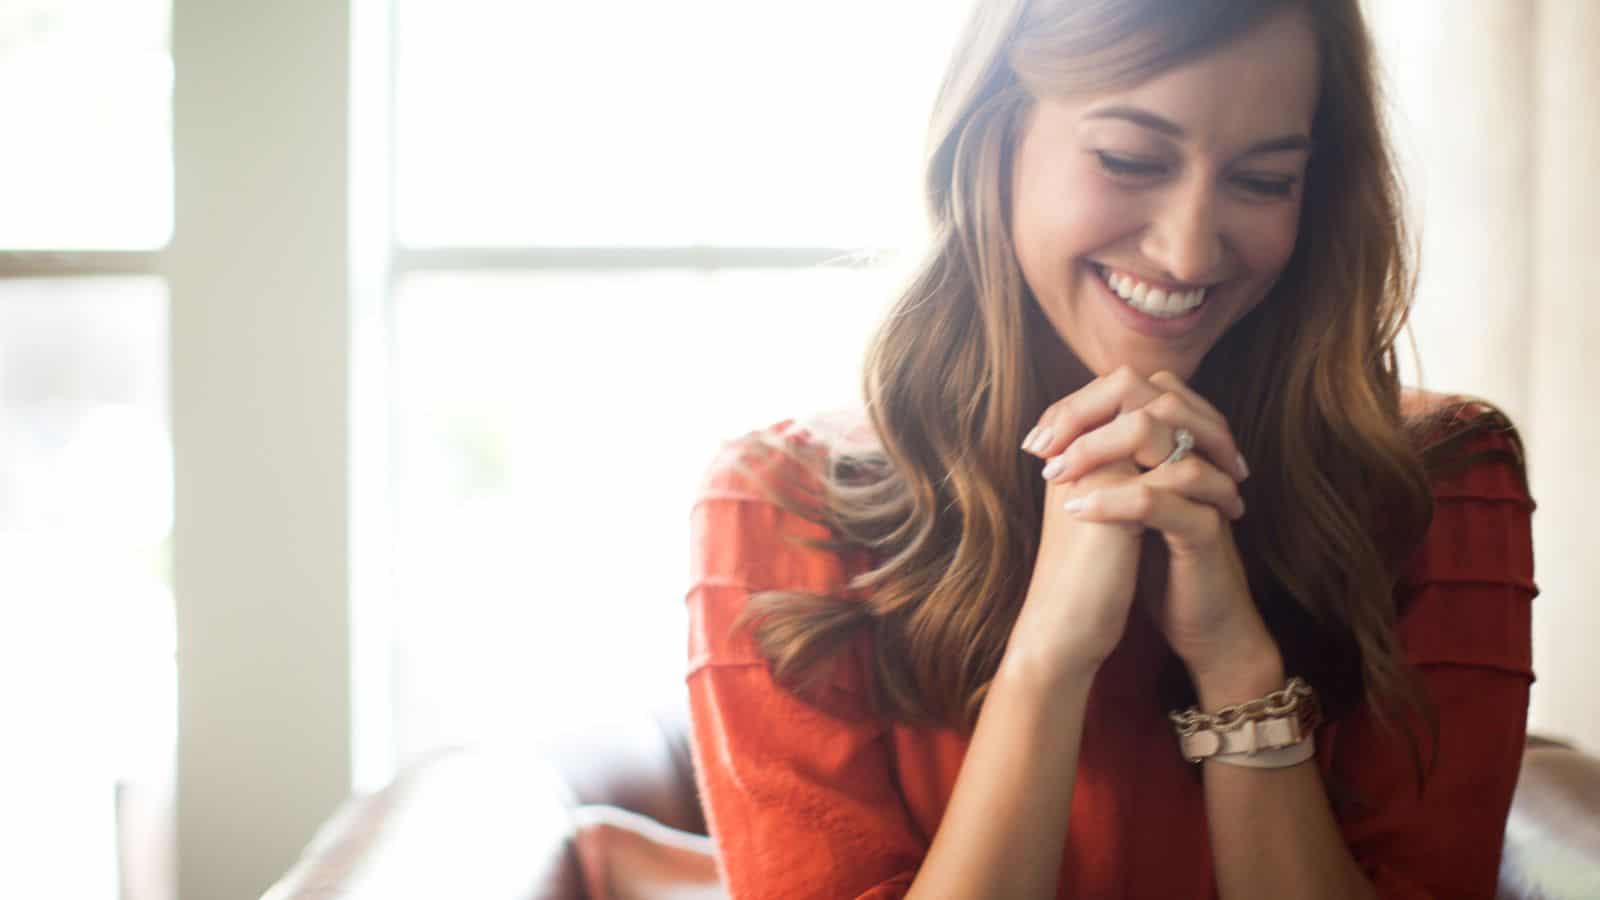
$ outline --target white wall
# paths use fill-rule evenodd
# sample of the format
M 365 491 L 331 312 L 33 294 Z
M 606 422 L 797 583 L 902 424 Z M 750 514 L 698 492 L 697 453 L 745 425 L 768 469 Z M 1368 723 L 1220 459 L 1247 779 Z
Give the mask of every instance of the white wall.
M 1600 4 L 1589 0 L 1547 1 L 1540 5 L 1537 35 L 1537 120 L 1532 129 L 1540 141 L 1531 176 L 1520 186 L 1537 199 L 1531 292 L 1522 308 L 1533 316 L 1529 428 L 1533 489 L 1540 508 L 1535 517 L 1536 574 L 1543 590 L 1535 612 L 1536 688 L 1531 727 L 1576 739 L 1591 751 L 1600 751 L 1600 700 L 1593 685 L 1600 670 L 1595 649 L 1600 639 L 1600 553 L 1596 514 L 1600 507 L 1600 421 L 1596 414 L 1596 388 L 1600 383 L 1600 199 L 1600 103 Z

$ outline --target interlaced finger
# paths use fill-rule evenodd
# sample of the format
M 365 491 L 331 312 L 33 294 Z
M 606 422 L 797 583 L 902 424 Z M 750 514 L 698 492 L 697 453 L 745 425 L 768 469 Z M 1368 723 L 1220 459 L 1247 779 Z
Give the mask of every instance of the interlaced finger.
M 1192 455 L 1174 462 L 1164 462 L 1132 480 L 1142 483 L 1154 489 L 1176 493 L 1192 501 L 1213 507 L 1231 519 L 1241 518 L 1245 511 L 1245 505 L 1236 481 L 1202 457 Z
M 1176 490 L 1158 486 L 1140 478 L 1099 489 L 1069 502 L 1067 508 L 1080 518 L 1092 521 L 1138 525 L 1161 532 L 1167 539 L 1194 546 L 1200 546 L 1219 539 L 1227 525 L 1227 518 L 1216 506 L 1194 500 Z
M 1151 376 L 1150 381 L 1153 385 L 1165 391 L 1177 394 L 1185 399 L 1191 408 L 1209 416 L 1223 429 L 1231 435 L 1226 419 L 1212 403 L 1173 373 L 1163 370 Z M 1234 473 L 1238 479 L 1243 480 L 1249 477 L 1249 469 L 1243 453 L 1237 453 L 1231 460 L 1218 460 L 1223 467 Z
M 1099 378 L 1048 407 L 1033 430 L 1024 441 L 1023 449 L 1043 458 L 1053 457 L 1083 434 L 1109 423 L 1123 413 L 1142 407 L 1160 395 L 1158 391 L 1130 368 L 1125 367 Z
M 1144 469 L 1154 469 L 1172 454 L 1176 446 L 1176 428 L 1145 409 L 1138 409 L 1118 417 L 1111 422 L 1093 430 L 1074 441 L 1061 454 L 1049 461 L 1042 473 L 1046 479 L 1059 482 L 1073 481 L 1087 473 L 1119 459 L 1130 459 Z
M 1070 481 L 1118 459 L 1130 459 L 1144 469 L 1153 468 L 1167 459 L 1177 446 L 1176 431 L 1181 428 L 1189 431 L 1196 449 L 1212 460 L 1228 460 L 1228 471 L 1234 471 L 1233 459 L 1237 454 L 1230 434 L 1210 417 L 1199 415 L 1176 394 L 1166 393 L 1141 408 L 1131 411 L 1076 439 L 1046 465 L 1042 473 L 1050 481 Z
M 1165 390 L 1126 367 L 1096 380 L 1048 408 L 1024 444 L 1024 449 L 1054 461 L 1088 433 L 1114 425 L 1117 420 L 1141 410 L 1169 427 L 1165 447 L 1155 460 L 1149 447 L 1139 462 L 1149 468 L 1173 450 L 1169 429 L 1186 428 L 1193 434 L 1198 450 L 1236 474 L 1241 456 L 1224 419 L 1202 398 L 1184 385 L 1182 391 Z M 1079 465 L 1070 455 L 1064 463 L 1057 464 L 1047 478 L 1069 479 L 1095 467 Z M 1097 439 L 1087 459 L 1110 462 L 1099 450 L 1114 444 Z M 1140 430 L 1149 428 L 1149 423 L 1135 423 L 1133 436 L 1160 442 L 1163 436 L 1143 434 Z M 1114 434 L 1128 436 L 1119 428 Z
M 1231 519 L 1239 519 L 1245 514 L 1245 505 L 1239 490 L 1238 482 L 1205 459 L 1197 456 L 1189 456 L 1179 461 L 1160 465 L 1139 478 L 1154 489 L 1174 492 L 1192 501 L 1213 507 Z

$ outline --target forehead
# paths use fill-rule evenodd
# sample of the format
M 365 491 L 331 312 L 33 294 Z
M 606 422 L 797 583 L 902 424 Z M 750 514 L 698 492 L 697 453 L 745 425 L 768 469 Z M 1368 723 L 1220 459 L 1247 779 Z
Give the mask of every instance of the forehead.
M 1221 147 L 1294 133 L 1309 135 L 1319 93 L 1319 68 L 1316 39 L 1304 12 L 1291 8 L 1268 18 L 1233 41 L 1195 59 L 1161 73 L 1137 85 L 1083 100 L 1083 112 L 1116 105 L 1129 105 L 1148 110 L 1181 126 L 1191 142 Z

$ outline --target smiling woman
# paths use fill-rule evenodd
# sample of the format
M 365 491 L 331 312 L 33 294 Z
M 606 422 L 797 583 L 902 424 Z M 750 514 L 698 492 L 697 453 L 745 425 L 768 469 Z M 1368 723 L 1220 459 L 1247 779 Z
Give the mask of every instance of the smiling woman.
M 925 263 L 880 325 L 867 354 L 861 415 L 772 426 L 725 447 L 694 505 L 689 673 L 697 769 L 726 884 L 734 895 L 862 897 L 1489 896 L 1520 753 L 1529 691 L 1532 558 L 1520 442 L 1502 415 L 1487 405 L 1402 390 L 1394 346 L 1411 302 L 1405 233 L 1376 97 L 1370 43 L 1357 1 L 1247 0 L 1012 1 L 976 4 L 934 110 L 925 187 L 936 235 Z
M 1089 371 L 1102 375 L 1124 362 L 1148 373 L 1168 369 L 1188 379 L 1220 336 L 1264 299 L 1294 250 L 1318 87 L 1316 36 L 1304 18 L 1290 10 L 1259 26 L 1255 38 L 1110 94 L 1062 96 L 1041 86 L 1030 89 L 1049 98 L 1033 106 L 1024 120 L 1013 172 L 1013 239 L 1020 268 L 1047 319 Z

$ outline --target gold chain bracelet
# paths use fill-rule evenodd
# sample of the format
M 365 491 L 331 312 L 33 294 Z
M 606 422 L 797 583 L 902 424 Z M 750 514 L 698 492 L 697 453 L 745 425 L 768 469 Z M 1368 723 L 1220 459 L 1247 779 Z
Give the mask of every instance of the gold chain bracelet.
M 1303 678 L 1297 676 L 1290 679 L 1286 686 L 1261 698 L 1226 707 L 1213 714 L 1204 713 L 1196 706 L 1168 714 L 1180 738 L 1190 736 L 1202 730 L 1209 730 L 1222 733 L 1234 731 L 1247 722 L 1286 717 L 1294 715 L 1299 718 L 1303 733 L 1310 734 L 1320 723 L 1320 715 L 1315 692 Z

